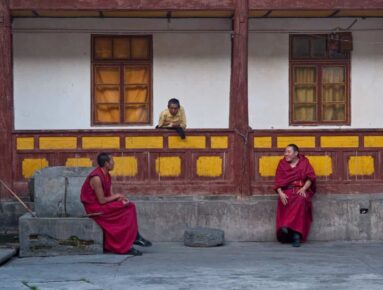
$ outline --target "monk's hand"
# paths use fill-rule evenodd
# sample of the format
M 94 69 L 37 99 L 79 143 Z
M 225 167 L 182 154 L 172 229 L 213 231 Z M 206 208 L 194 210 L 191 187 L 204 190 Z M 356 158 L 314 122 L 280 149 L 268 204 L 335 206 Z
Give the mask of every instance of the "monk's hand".
M 297 194 L 305 198 L 306 198 L 306 191 L 303 187 L 301 188 L 297 191 Z
M 284 192 L 280 191 L 279 194 L 279 196 L 283 205 L 287 205 L 288 201 L 288 197 Z

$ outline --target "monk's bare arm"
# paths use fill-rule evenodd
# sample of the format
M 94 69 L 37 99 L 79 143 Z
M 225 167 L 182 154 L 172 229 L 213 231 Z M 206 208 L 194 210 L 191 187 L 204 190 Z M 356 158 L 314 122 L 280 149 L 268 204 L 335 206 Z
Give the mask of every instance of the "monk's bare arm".
M 112 201 L 118 200 L 123 198 L 123 195 L 119 194 L 112 194 L 111 196 L 107 197 L 106 198 L 102 187 L 101 179 L 97 176 L 95 176 L 90 179 L 90 184 L 92 188 L 95 192 L 97 199 L 100 204 L 105 204 Z

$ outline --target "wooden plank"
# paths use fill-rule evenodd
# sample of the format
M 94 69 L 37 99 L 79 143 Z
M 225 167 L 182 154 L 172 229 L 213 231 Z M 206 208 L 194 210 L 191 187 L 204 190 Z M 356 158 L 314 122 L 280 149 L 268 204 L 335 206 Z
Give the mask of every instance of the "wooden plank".
M 13 77 L 12 62 L 12 53 L 11 30 L 11 18 L 7 0 L 0 0 L 0 80 L 0 158 L 0 177 L 6 184 L 11 185 L 12 179 L 12 154 L 13 150 L 12 141 L 12 136 L 11 134 L 13 126 L 13 94 L 12 90 L 13 84 L 12 75 Z
M 368 9 L 383 9 L 383 1 L 377 0 L 363 0 L 365 1 L 355 0 L 342 1 L 336 0 L 322 0 L 312 1 L 290 0 L 249 0 L 249 6 L 251 10 L 294 10 L 292 9 L 301 10 L 322 10 L 326 9 L 332 10 L 355 9 L 359 9 L 363 10 Z
M 119 0 L 84 0 L 80 1 L 76 0 L 51 0 L 47 1 L 39 0 L 10 0 L 10 4 L 11 10 L 71 10 L 107 10 L 111 11 L 116 10 L 211 10 L 232 10 L 234 5 L 233 4 L 235 0 L 212 0 L 208 1 L 204 0 L 186 0 L 182 1 L 178 0 L 159 0 L 155 1 L 151 0 L 127 0 L 123 1 Z

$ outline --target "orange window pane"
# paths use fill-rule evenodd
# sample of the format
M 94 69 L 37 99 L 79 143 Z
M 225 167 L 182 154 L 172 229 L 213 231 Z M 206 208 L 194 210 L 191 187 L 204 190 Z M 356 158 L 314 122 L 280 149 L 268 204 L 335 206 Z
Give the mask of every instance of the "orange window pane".
M 125 122 L 129 122 L 133 123 L 137 122 L 138 123 L 145 123 L 149 122 L 149 113 L 148 106 L 146 105 L 129 105 L 125 106 Z
M 322 113 L 322 117 L 324 121 L 344 121 L 346 120 L 346 116 L 345 105 L 343 104 L 324 104 L 323 106 Z
M 112 39 L 110 38 L 102 37 L 98 37 L 96 38 L 95 39 L 95 58 L 100 59 L 107 59 L 112 58 Z
M 120 71 L 119 67 L 96 67 L 95 70 L 95 80 L 96 84 L 119 84 L 120 82 Z
M 338 83 L 342 83 L 342 85 L 345 81 L 345 71 L 344 67 L 324 67 L 322 71 L 322 83 L 326 84 L 327 83 L 335 84 Z
M 125 37 L 118 37 L 113 40 L 113 57 L 116 59 L 128 59 L 130 56 L 130 45 L 129 38 Z
M 136 67 L 126 66 L 125 69 L 125 75 L 124 80 L 125 78 L 125 84 L 148 84 L 149 82 L 149 68 L 147 67 Z
M 97 85 L 95 89 L 95 99 L 96 103 L 119 103 L 120 99 L 120 93 L 119 86 L 115 86 Z
M 294 121 L 303 122 L 311 122 L 316 121 L 316 105 L 314 104 L 298 104 L 294 105 L 294 113 L 293 115 Z
M 98 104 L 96 107 L 96 122 L 109 123 L 118 123 L 120 120 L 120 112 L 119 105 L 113 104 Z
M 295 88 L 294 99 L 294 103 L 311 103 L 316 102 L 316 87 L 311 85 L 306 85 L 304 86 L 296 86 Z
M 323 102 L 345 102 L 346 100 L 345 87 L 344 85 L 324 85 L 322 91 L 322 96 Z
M 147 87 L 143 87 L 135 86 L 133 87 L 126 87 L 125 90 L 125 103 L 147 103 L 148 101 L 148 91 Z
M 314 84 L 316 81 L 316 68 L 314 67 L 295 67 L 294 72 L 294 82 L 297 84 Z
M 131 55 L 133 59 L 149 59 L 150 54 L 149 47 L 149 40 L 148 38 L 140 37 L 132 37 L 131 40 Z

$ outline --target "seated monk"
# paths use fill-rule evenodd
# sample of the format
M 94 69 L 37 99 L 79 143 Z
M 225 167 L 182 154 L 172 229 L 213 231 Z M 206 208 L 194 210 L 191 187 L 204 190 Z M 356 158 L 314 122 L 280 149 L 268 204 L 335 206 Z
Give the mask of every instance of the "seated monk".
M 151 242 L 145 239 L 139 234 L 137 220 L 135 204 L 130 201 L 122 194 L 112 194 L 112 186 L 111 177 L 109 173 L 114 167 L 114 160 L 106 153 L 100 153 L 97 158 L 98 167 L 89 174 L 84 183 L 81 190 L 81 200 L 88 215 L 95 220 L 98 225 L 103 229 L 104 235 L 104 249 L 108 251 L 120 254 L 125 254 L 137 256 L 142 255 L 142 252 L 133 247 L 133 244 L 145 247 L 151 246 Z
M 280 160 L 276 172 L 274 189 L 279 195 L 277 208 L 276 227 L 276 233 L 278 241 L 285 243 L 291 243 L 295 247 L 299 247 L 301 242 L 306 241 L 312 220 L 312 204 L 311 199 L 315 192 L 315 185 L 316 177 L 313 169 L 308 160 L 304 155 L 300 154 L 298 146 L 294 144 L 291 144 L 286 147 L 284 154 L 284 159 Z

